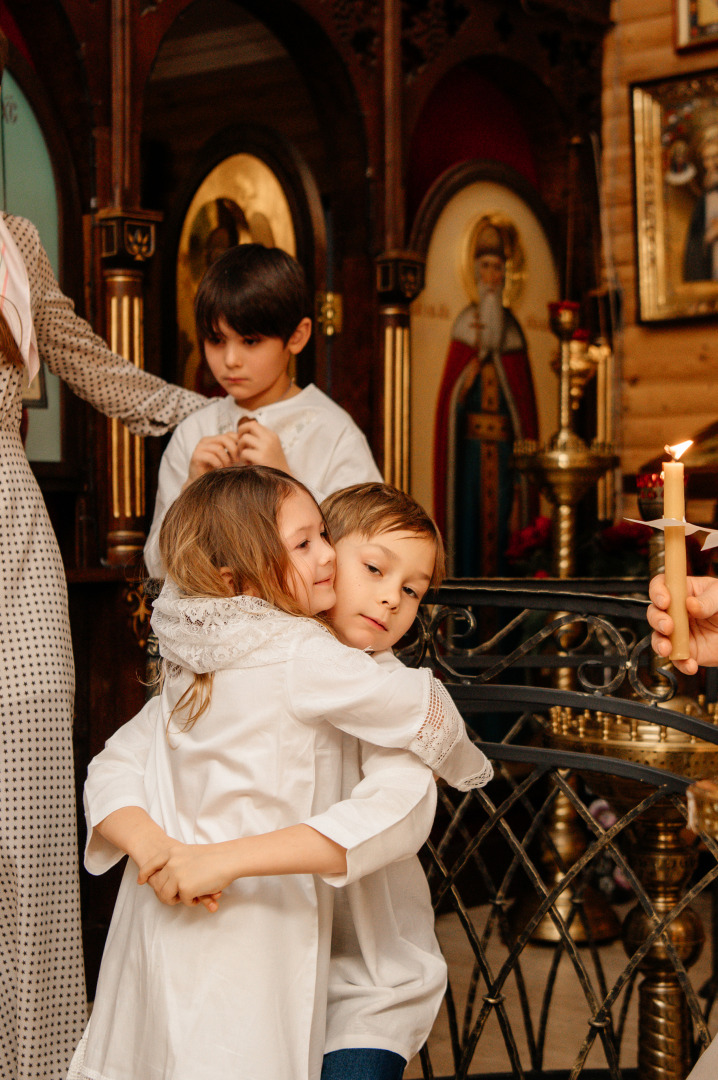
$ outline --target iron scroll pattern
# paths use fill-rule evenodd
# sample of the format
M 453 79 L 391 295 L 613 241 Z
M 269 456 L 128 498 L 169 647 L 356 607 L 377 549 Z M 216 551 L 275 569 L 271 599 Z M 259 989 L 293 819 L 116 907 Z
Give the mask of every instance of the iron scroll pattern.
M 438 935 L 448 953 L 449 984 L 435 1030 L 420 1055 L 422 1077 L 467 1080 L 473 1077 L 607 1077 L 617 1080 L 653 1075 L 681 1077 L 711 1038 L 708 1026 L 718 987 L 716 933 L 712 915 L 718 883 L 718 844 L 704 833 L 692 844 L 685 842 L 687 777 L 608 753 L 576 753 L 543 739 L 550 710 L 594 711 L 642 726 L 650 722 L 670 741 L 673 732 L 714 745 L 718 763 L 718 726 L 663 706 L 677 690 L 674 675 L 652 668 L 643 598 L 583 593 L 565 583 L 451 582 L 430 599 L 401 655 L 405 662 L 433 666 L 470 724 L 488 720 L 502 731 L 499 741 L 480 740 L 496 771 L 490 786 L 463 795 L 440 785 L 437 821 L 422 856 L 436 912 Z M 685 1045 L 682 1066 L 651 1074 L 644 1063 L 660 1057 L 677 1032 L 657 1033 L 651 1006 L 664 1007 L 648 985 L 655 973 L 678 1002 Z M 623 920 L 623 948 L 613 947 L 610 964 L 587 899 L 604 880 L 607 874 L 621 883 L 620 896 L 605 898 Z M 571 1030 L 562 1029 L 560 1061 L 555 1056 L 556 1031 L 560 1029 L 559 968 L 574 997 Z M 713 943 L 713 967 L 692 979 L 691 970 L 701 949 L 701 914 Z M 650 822 L 668 820 L 676 841 L 656 846 Z M 546 972 L 542 993 L 529 989 L 531 966 Z M 533 944 L 538 927 L 553 928 L 550 944 Z M 614 811 L 614 821 L 597 820 L 597 799 Z M 674 883 L 663 891 L 655 883 L 669 864 Z M 567 827 L 579 840 L 568 858 L 565 842 Z M 680 877 L 680 895 L 669 892 Z M 611 583 L 618 592 L 631 585 Z

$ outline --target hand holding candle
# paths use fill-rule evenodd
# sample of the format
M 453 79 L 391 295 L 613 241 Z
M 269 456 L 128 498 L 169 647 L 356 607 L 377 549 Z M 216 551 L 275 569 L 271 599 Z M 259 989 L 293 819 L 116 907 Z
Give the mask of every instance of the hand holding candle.
M 688 615 L 686 607 L 687 589 L 687 567 L 684 525 L 672 526 L 666 525 L 665 530 L 665 581 L 671 597 L 669 612 L 675 626 L 671 638 L 672 646 L 670 660 L 686 660 L 690 657 Z M 678 459 L 692 442 L 688 441 L 673 447 L 664 447 L 672 457 L 671 461 L 663 463 L 664 483 L 664 517 L 685 522 L 684 466 Z

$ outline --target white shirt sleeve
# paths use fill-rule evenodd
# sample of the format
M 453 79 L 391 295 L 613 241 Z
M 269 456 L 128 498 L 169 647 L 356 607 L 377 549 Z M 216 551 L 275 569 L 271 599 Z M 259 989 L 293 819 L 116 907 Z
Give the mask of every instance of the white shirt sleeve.
M 105 747 L 90 763 L 84 790 L 84 803 L 87 831 L 84 864 L 89 873 L 96 875 L 106 872 L 124 856 L 123 852 L 94 831 L 95 826 L 116 810 L 134 805 L 149 812 L 145 783 L 145 769 L 155 733 L 157 723 L 162 723 L 160 699 L 156 697 L 151 699 L 135 717 L 123 726 L 106 742 Z
M 382 482 L 383 479 L 373 458 L 368 442 L 359 428 L 353 424 L 343 430 L 330 453 L 326 455 L 326 468 L 320 480 L 311 488 L 316 499 L 320 504 L 324 498 L 346 487 L 365 482 Z M 300 481 L 305 479 L 299 475 Z
M 320 644 L 317 638 L 312 654 L 304 653 L 288 663 L 287 688 L 291 710 L 300 722 L 312 723 L 323 720 L 360 739 L 383 747 L 410 750 L 450 784 L 462 791 L 487 784 L 493 775 L 491 766 L 480 749 L 470 739 L 463 720 L 448 694 L 427 669 L 387 668 L 378 665 L 367 655 L 351 649 L 325 634 Z
M 390 750 L 358 742 L 345 734 L 343 741 L 344 775 L 350 774 L 353 767 L 359 781 L 346 799 L 336 803 L 325 812 L 309 818 L 305 823 L 344 847 L 347 852 L 347 873 L 325 876 L 324 880 L 336 887 L 344 886 L 384 866 L 404 859 L 416 853 L 429 835 L 436 809 L 436 785 L 431 771 L 412 754 L 401 750 Z
M 164 577 L 165 571 L 159 551 L 159 535 L 161 526 L 168 509 L 179 495 L 187 479 L 190 459 L 196 445 L 202 435 L 197 433 L 193 446 L 188 445 L 194 440 L 187 426 L 181 424 L 171 438 L 162 456 L 158 476 L 158 485 L 153 518 L 144 549 L 144 560 L 151 577 Z M 195 431 L 195 425 L 191 425 L 191 430 Z

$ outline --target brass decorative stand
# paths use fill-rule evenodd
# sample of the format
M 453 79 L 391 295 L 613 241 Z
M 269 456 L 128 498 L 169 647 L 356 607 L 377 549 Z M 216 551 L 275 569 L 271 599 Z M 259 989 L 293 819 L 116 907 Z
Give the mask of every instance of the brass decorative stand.
M 718 747 L 673 729 L 590 710 L 578 715 L 572 709 L 558 708 L 550 713 L 551 745 L 557 748 L 609 756 L 661 768 L 683 775 L 697 778 L 718 770 Z M 639 965 L 644 977 L 639 988 L 639 1031 L 638 1070 L 641 1080 L 684 1080 L 688 1070 L 691 1038 L 691 1024 L 685 996 L 662 940 L 656 939 Z M 669 799 L 661 799 L 633 824 L 632 863 L 659 919 L 669 913 L 683 894 L 697 859 L 695 849 L 687 844 L 683 833 L 686 821 Z M 666 928 L 666 934 L 680 960 L 688 969 L 699 957 L 705 937 L 700 917 L 689 906 Z M 603 794 L 615 808 L 627 813 L 647 795 L 642 784 L 592 775 L 591 787 Z M 638 902 L 625 917 L 621 933 L 627 954 L 631 956 L 652 933 L 655 923 Z M 684 698 L 670 702 L 671 707 L 708 720 L 715 720 L 697 702 Z
M 559 429 L 546 447 L 540 449 L 529 441 L 517 443 L 514 450 L 514 466 L 533 477 L 553 505 L 553 570 L 556 577 L 563 579 L 575 576 L 576 536 L 576 509 L 581 499 L 618 461 L 610 446 L 595 444 L 590 447 L 573 431 L 573 413 L 580 401 L 585 386 L 605 357 L 589 345 L 573 338 L 578 328 L 579 304 L 566 301 L 549 305 L 551 327 L 560 342 L 559 399 Z M 544 880 L 552 888 L 586 850 L 586 838 L 573 807 L 565 795 L 559 790 L 547 828 L 561 861 L 545 845 L 540 856 Z M 571 887 L 561 894 L 562 913 L 565 918 L 573 905 L 581 904 L 585 920 L 575 922 L 572 932 L 575 940 L 601 942 L 615 939 L 620 931 L 618 920 L 606 899 L 595 889 L 586 885 L 580 895 Z M 559 940 L 559 934 L 551 918 L 547 914 L 538 924 L 531 936 L 535 942 L 553 943 Z M 537 896 L 527 895 L 517 902 L 514 918 L 516 925 L 522 925 L 531 917 L 539 902 Z M 559 688 L 569 689 L 572 682 L 571 668 L 559 668 L 554 675 Z M 571 643 L 571 625 L 562 629 L 558 643 L 565 648 Z
M 550 305 L 551 328 L 560 340 L 559 429 L 546 448 L 539 448 L 529 441 L 517 442 L 514 451 L 515 466 L 535 479 L 553 505 L 553 567 L 555 576 L 563 579 L 575 576 L 576 522 L 576 508 L 581 499 L 596 482 L 619 463 L 611 445 L 595 443 L 590 447 L 573 431 L 572 400 L 577 403 L 583 388 L 598 364 L 600 357 L 588 346 L 580 350 L 572 340 L 578 327 L 579 305 L 565 302 Z

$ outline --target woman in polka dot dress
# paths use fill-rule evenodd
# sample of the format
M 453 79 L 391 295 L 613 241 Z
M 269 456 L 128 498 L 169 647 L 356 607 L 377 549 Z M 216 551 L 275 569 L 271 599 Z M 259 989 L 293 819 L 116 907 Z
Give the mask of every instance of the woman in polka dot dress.
M 30 468 L 20 437 L 23 358 L 11 340 L 0 356 L 0 1046 L 0 1076 L 5 1080 L 62 1080 L 86 1021 L 86 997 L 81 946 L 72 743 L 74 672 L 63 564 L 39 487 Z M 118 417 L 137 435 L 162 434 L 206 401 L 202 397 L 167 384 L 110 352 L 105 343 L 74 312 L 72 303 L 60 291 L 34 225 L 23 219 L 4 215 L 8 249 L 14 242 L 27 272 L 30 305 L 40 357 L 74 392 L 109 416 Z

